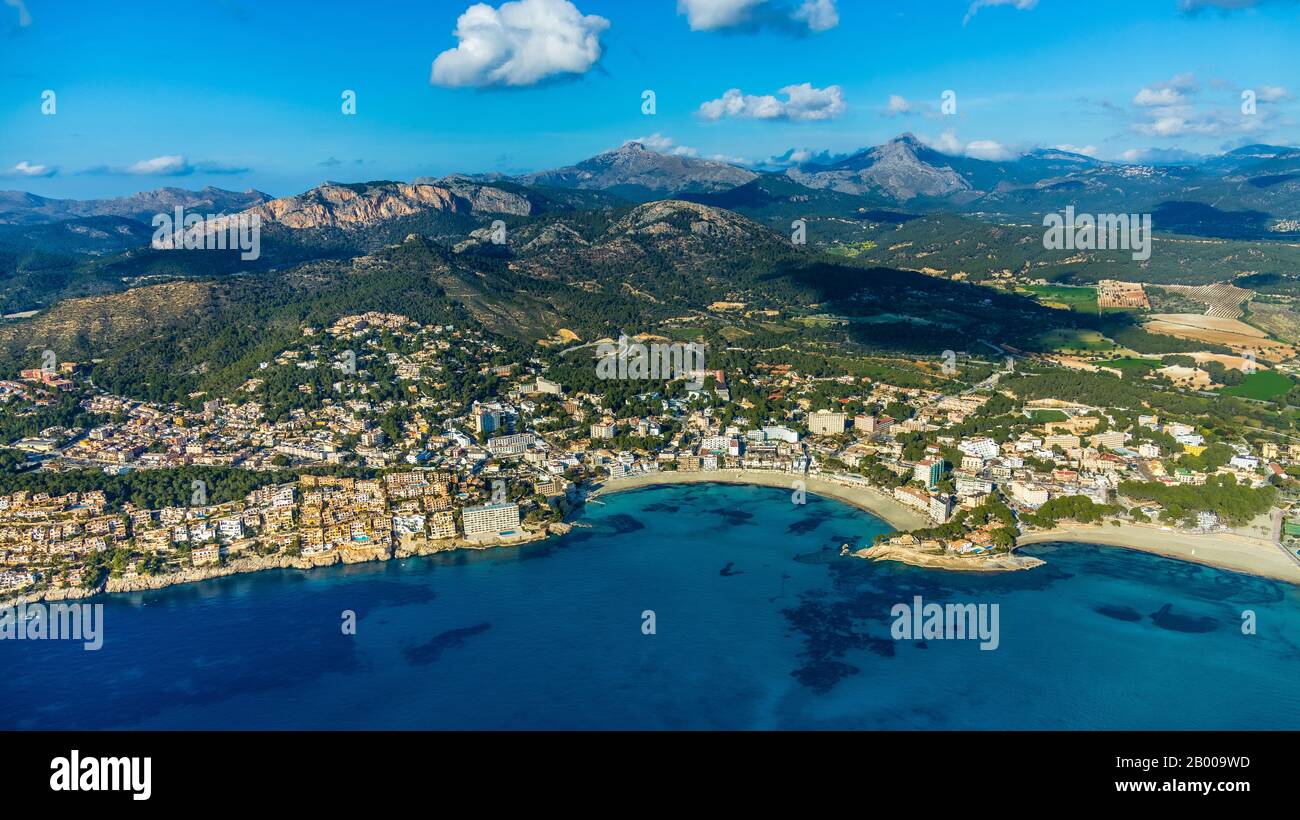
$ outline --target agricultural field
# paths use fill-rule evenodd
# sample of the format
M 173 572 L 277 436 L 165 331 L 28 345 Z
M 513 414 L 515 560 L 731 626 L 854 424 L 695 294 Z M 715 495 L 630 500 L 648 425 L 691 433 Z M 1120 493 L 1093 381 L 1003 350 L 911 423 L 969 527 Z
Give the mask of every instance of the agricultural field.
M 730 325 L 719 328 L 718 334 L 728 342 L 736 342 L 752 335 L 752 333 L 742 328 Z
M 1115 343 L 1097 331 L 1071 328 L 1062 328 L 1049 331 L 1041 335 L 1038 340 L 1043 349 L 1066 353 L 1076 352 L 1091 353 L 1109 352 L 1117 349 Z
M 1144 326 L 1147 331 L 1184 339 L 1226 346 L 1236 349 L 1253 349 L 1290 358 L 1295 351 L 1285 344 L 1269 339 L 1265 332 L 1239 320 L 1198 314 L 1153 314 Z
M 1247 376 L 1244 383 L 1219 391 L 1223 394 L 1258 400 L 1271 401 L 1289 392 L 1295 383 L 1286 376 L 1277 372 L 1261 370 Z
M 1187 389 L 1196 390 L 1205 390 L 1213 386 L 1213 379 L 1207 371 L 1197 368 L 1178 365 L 1172 365 L 1161 368 L 1158 372 L 1177 386 Z
M 1248 303 L 1246 321 L 1253 326 L 1259 328 L 1273 337 L 1292 343 L 1300 342 L 1300 312 L 1288 305 L 1271 302 L 1263 302 L 1257 299 Z
M 1212 317 L 1231 319 L 1239 318 L 1242 314 L 1243 307 L 1254 294 L 1248 290 L 1229 283 L 1217 283 L 1203 286 L 1171 285 L 1163 286 L 1165 291 L 1172 296 L 1181 297 L 1201 305 L 1204 309 L 1190 312 L 1203 313 Z
M 1202 313 L 1206 310 L 1206 306 L 1203 302 L 1165 288 L 1147 286 L 1146 291 L 1153 313 Z
M 827 252 L 833 256 L 853 259 L 858 257 L 873 250 L 877 247 L 877 243 L 870 240 L 865 240 L 848 244 L 836 244 L 829 248 Z
M 1018 287 L 1016 291 L 1032 297 L 1045 306 L 1078 312 L 1095 314 L 1100 312 L 1097 300 L 1096 288 L 1091 287 L 1056 285 L 1028 285 Z
M 1210 362 L 1217 362 L 1226 368 L 1239 370 L 1245 372 L 1256 367 L 1264 367 L 1264 365 L 1251 361 L 1245 357 L 1206 353 L 1194 353 L 1190 356 L 1199 364 Z
M 1031 411 L 1027 413 L 1028 417 L 1036 424 L 1041 424 L 1065 421 L 1070 417 L 1062 411 L 1051 409 L 1040 409 Z

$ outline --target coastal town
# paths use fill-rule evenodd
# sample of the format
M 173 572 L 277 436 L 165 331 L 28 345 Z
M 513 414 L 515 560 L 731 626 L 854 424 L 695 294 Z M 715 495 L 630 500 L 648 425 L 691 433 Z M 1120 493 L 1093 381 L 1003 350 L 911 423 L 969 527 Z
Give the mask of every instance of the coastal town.
M 1016 365 L 992 365 L 979 383 L 947 392 L 862 376 L 813 376 L 789 364 L 758 361 L 745 370 L 699 368 L 640 385 L 614 402 L 596 382 L 577 384 L 567 352 L 511 363 L 507 351 L 481 331 L 447 325 L 422 325 L 395 313 L 344 316 L 327 327 L 303 326 L 301 343 L 256 366 L 228 397 L 193 396 L 190 406 L 130 400 L 94 384 L 94 364 L 48 361 L 0 384 L 4 417 L 22 419 L 64 407 L 73 423 L 49 426 L 11 442 L 13 477 L 37 482 L 0 495 L 0 595 L 60 597 L 142 588 L 267 567 L 307 567 L 524 543 L 564 533 L 586 499 L 625 487 L 716 478 L 837 496 L 883 517 L 895 530 L 855 555 L 957 569 L 1018 569 L 1042 563 L 1014 553 L 1016 547 L 1080 525 L 1177 536 L 1181 543 L 1238 539 L 1268 559 L 1242 568 L 1282 576 L 1296 569 L 1292 539 L 1300 527 L 1285 520 L 1277 491 L 1300 466 L 1300 445 L 1217 438 L 1193 419 L 1093 405 L 1063 397 L 1026 400 L 998 384 Z M 152 477 L 170 477 L 167 492 L 139 488 Z

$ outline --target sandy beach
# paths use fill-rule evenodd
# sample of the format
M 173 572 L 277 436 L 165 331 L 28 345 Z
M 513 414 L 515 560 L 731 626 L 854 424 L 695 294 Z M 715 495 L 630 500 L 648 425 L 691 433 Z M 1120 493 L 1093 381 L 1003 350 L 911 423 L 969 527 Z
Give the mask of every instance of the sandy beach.
M 1021 535 L 1019 546 L 1048 542 L 1076 542 L 1121 547 L 1248 574 L 1300 584 L 1300 566 L 1283 552 L 1282 548 L 1268 541 L 1229 533 L 1199 534 L 1182 533 L 1157 527 L 1123 523 L 1118 527 L 1108 523 L 1100 526 L 1064 526 L 1051 530 Z
M 1020 536 L 1018 547 L 1047 542 L 1074 542 L 1126 548 L 1300 585 L 1300 566 L 1266 538 L 1231 533 L 1187 534 L 1152 526 L 1123 523 L 1119 526 L 1108 523 L 1100 526 L 1065 526 Z M 711 472 L 665 472 L 603 482 L 598 491 L 601 495 L 652 486 L 695 483 L 716 483 L 766 486 L 789 490 L 798 476 L 774 472 L 724 470 Z M 879 491 L 836 484 L 821 478 L 804 476 L 807 492 L 843 501 L 879 517 L 901 532 L 932 526 L 931 520 Z M 994 568 L 1005 570 L 1023 566 Z
M 882 519 L 899 531 L 904 531 L 932 526 L 930 519 L 877 490 L 840 485 L 817 477 L 774 472 L 757 471 L 720 470 L 708 472 L 685 472 L 669 471 L 614 480 L 607 480 L 600 485 L 599 494 L 603 495 L 651 486 L 698 483 L 714 483 L 763 486 L 793 491 L 794 481 L 804 481 L 808 493 L 833 498 L 864 510 Z
M 1064 526 L 1021 536 L 1018 547 L 1047 542 L 1078 542 L 1126 548 L 1300 585 L 1300 564 L 1290 559 L 1279 546 L 1258 535 L 1269 528 L 1259 522 L 1246 533 L 1186 534 L 1149 525 Z M 704 483 L 765 486 L 793 492 L 794 481 L 802 480 L 808 493 L 844 502 L 879 517 L 900 532 L 932 526 L 933 521 L 876 489 L 841 485 L 820 477 L 761 471 L 722 470 L 710 472 L 664 472 L 602 482 L 588 498 L 653 486 Z M 271 568 L 307 568 L 388 558 L 352 557 L 332 553 L 315 557 L 245 556 L 222 566 L 207 566 L 167 575 L 130 579 L 110 579 L 103 589 L 44 590 L 18 595 L 1 603 L 82 597 L 105 592 L 137 591 Z M 1029 569 L 1041 562 L 1028 556 L 1006 556 L 999 561 L 951 556 L 934 557 L 910 551 L 878 548 L 872 556 L 859 551 L 859 557 L 901 561 L 918 566 L 959 570 L 1002 571 Z M 457 549 L 479 549 L 519 545 L 548 537 L 545 533 L 531 532 L 507 539 L 470 542 L 464 539 L 397 546 L 391 558 L 403 558 Z M 570 523 L 549 527 L 551 536 L 569 531 Z M 576 516 L 580 506 L 570 511 L 570 519 Z

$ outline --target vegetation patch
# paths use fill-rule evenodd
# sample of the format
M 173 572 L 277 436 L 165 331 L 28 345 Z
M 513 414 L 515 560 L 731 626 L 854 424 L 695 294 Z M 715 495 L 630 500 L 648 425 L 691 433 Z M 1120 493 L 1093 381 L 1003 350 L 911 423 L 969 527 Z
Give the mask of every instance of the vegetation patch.
M 1288 393 L 1293 386 L 1292 380 L 1285 375 L 1272 371 L 1258 371 L 1245 377 L 1241 384 L 1226 388 L 1221 393 L 1257 400 L 1271 401 Z
M 1046 332 L 1039 336 L 1038 341 L 1043 349 L 1060 352 L 1084 352 L 1088 353 L 1107 352 L 1117 349 L 1115 343 L 1098 331 L 1078 328 L 1058 328 Z
M 845 244 L 835 245 L 828 249 L 828 253 L 834 256 L 848 258 L 856 258 L 867 252 L 874 250 L 877 246 L 877 242 L 867 240 Z
M 1027 293 L 1045 305 L 1085 313 L 1099 313 L 1096 289 L 1092 287 L 1057 285 L 1030 285 L 1019 288 L 1022 292 Z
M 1161 360 L 1127 357 L 1103 362 L 1104 366 L 1118 369 L 1127 376 L 1132 375 L 1142 376 L 1162 366 Z

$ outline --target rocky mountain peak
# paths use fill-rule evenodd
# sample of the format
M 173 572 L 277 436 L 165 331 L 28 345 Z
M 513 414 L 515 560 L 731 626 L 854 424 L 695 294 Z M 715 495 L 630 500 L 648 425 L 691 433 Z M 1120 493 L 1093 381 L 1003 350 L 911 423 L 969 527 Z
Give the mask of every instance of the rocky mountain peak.
M 675 194 L 685 192 L 706 192 L 726 190 L 745 183 L 757 177 L 754 172 L 723 162 L 676 154 L 665 154 L 651 149 L 639 142 L 633 141 L 572 166 L 529 174 L 519 179 L 521 183 L 593 190 L 624 189 L 641 189 L 650 195 Z

